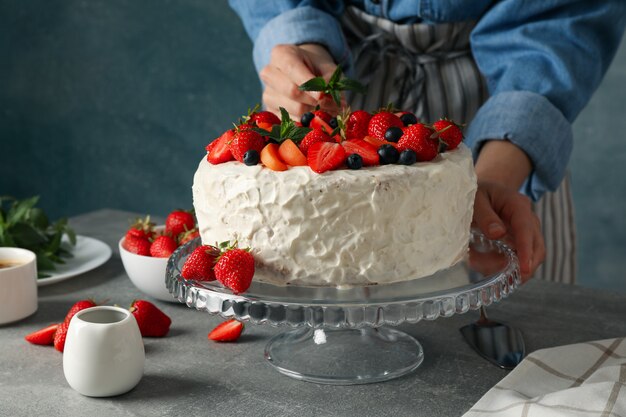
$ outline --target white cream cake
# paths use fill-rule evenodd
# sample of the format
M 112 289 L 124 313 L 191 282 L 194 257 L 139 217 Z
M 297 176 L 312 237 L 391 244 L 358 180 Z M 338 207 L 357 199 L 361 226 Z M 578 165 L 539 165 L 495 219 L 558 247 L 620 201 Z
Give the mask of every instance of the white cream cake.
M 438 155 L 434 160 L 410 165 L 386 165 L 353 170 L 344 169 L 317 174 L 307 166 L 293 167 L 281 172 L 273 171 L 260 165 L 248 166 L 235 161 L 213 165 L 203 158 L 194 176 L 193 201 L 202 241 L 207 244 L 237 239 L 240 247 L 250 247 L 256 261 L 255 280 L 281 285 L 326 286 L 345 286 L 383 284 L 423 277 L 457 263 L 467 251 L 476 185 L 471 153 L 462 143 L 457 149 Z

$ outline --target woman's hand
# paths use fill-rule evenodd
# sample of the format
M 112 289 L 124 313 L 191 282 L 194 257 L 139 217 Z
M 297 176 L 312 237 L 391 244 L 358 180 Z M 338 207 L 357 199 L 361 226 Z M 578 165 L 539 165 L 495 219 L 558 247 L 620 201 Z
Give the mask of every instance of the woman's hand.
M 279 115 L 279 107 L 285 108 L 294 120 L 299 120 L 302 114 L 312 110 L 318 105 L 323 109 L 334 115 L 339 110 L 330 97 L 325 97 L 319 92 L 304 92 L 299 90 L 298 86 L 314 77 L 321 76 L 328 80 L 337 66 L 325 47 L 315 44 L 289 45 L 285 44 L 274 47 L 271 53 L 270 63 L 260 71 L 260 77 L 265 85 L 262 100 L 267 110 Z
M 529 198 L 519 193 L 519 188 L 530 172 L 532 167 L 530 160 L 522 150 L 508 141 L 490 141 L 483 145 L 476 166 L 476 170 L 478 178 L 478 188 L 475 199 L 474 212 L 474 224 L 490 239 L 503 239 L 516 250 L 520 265 L 520 271 L 524 283 L 530 278 L 545 258 L 545 248 L 540 221 L 534 213 Z

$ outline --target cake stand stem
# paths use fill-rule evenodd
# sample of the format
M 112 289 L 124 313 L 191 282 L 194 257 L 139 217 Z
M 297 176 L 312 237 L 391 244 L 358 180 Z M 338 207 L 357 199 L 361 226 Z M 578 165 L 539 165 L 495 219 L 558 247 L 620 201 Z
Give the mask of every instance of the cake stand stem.
M 409 335 L 398 330 L 386 327 L 354 329 L 331 329 L 327 328 L 313 329 L 309 327 L 284 332 L 272 338 L 268 343 L 265 350 L 265 359 L 281 373 L 296 379 L 323 384 L 346 385 L 363 384 L 386 381 L 408 374 L 417 368 L 423 361 L 423 350 L 419 342 Z

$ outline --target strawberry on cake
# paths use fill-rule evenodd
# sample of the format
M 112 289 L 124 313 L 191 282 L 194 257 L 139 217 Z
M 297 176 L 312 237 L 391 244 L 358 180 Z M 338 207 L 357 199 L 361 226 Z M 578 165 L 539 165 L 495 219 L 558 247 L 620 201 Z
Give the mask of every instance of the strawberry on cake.
M 236 129 L 231 129 L 207 146 L 207 156 L 202 159 L 194 176 L 193 199 L 200 234 L 205 245 L 235 239 L 241 247 L 250 247 L 255 261 L 254 280 L 280 285 L 341 286 L 383 284 L 423 277 L 457 263 L 467 251 L 476 183 L 471 153 L 462 142 L 462 132 L 453 122 L 443 119 L 431 125 L 420 123 L 413 114 L 384 109 L 374 114 L 361 110 L 347 111 L 334 118 L 320 110 L 306 114 L 296 123 L 283 109 L 281 121 L 269 112 L 253 111 Z

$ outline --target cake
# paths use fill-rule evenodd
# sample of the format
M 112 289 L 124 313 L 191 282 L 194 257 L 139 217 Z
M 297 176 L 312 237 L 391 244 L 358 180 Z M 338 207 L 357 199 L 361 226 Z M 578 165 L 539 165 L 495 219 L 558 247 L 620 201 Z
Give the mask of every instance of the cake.
M 308 166 L 290 166 L 287 170 L 277 171 L 260 164 L 249 166 L 237 160 L 213 164 L 203 157 L 194 176 L 193 185 L 193 202 L 202 242 L 207 244 L 236 239 L 241 247 L 250 247 L 256 262 L 254 280 L 279 285 L 332 286 L 378 285 L 424 277 L 456 264 L 467 252 L 476 186 L 476 179 L 470 150 L 462 143 L 453 149 L 439 154 L 431 160 L 408 165 L 388 164 L 352 170 L 343 168 L 317 173 Z

